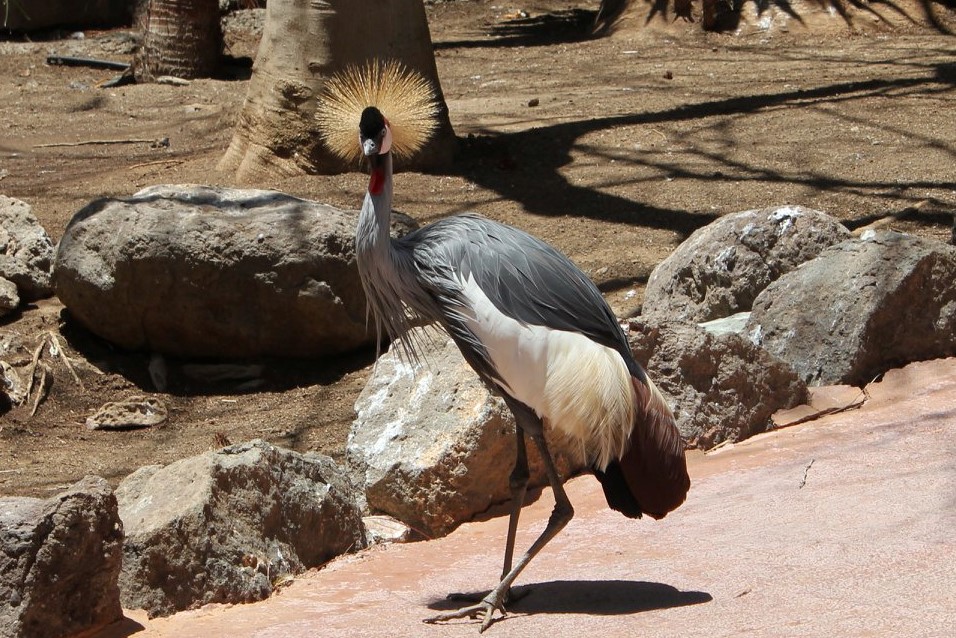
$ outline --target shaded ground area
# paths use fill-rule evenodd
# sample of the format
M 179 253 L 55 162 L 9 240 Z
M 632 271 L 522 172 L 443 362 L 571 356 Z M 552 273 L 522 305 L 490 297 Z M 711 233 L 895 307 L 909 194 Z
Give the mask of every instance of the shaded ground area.
M 579 3 L 535 0 L 514 7 L 483 0 L 435 4 L 428 9 L 443 88 L 462 147 L 460 161 L 445 175 L 402 174 L 397 177 L 396 207 L 424 222 L 469 209 L 522 227 L 557 245 L 595 279 L 621 317 L 638 313 L 649 271 L 692 231 L 724 213 L 780 204 L 798 204 L 826 211 L 856 229 L 872 223 L 948 241 L 956 202 L 956 39 L 913 24 L 890 28 L 870 20 L 850 31 L 843 20 L 764 31 L 749 29 L 737 35 L 705 34 L 682 20 L 629 18 L 609 38 L 579 41 L 543 29 Z M 224 444 L 258 437 L 298 450 L 319 450 L 341 459 L 354 401 L 368 376 L 371 353 L 331 361 L 269 362 L 263 385 L 251 392 L 190 381 L 173 361 L 170 394 L 154 393 L 147 374 L 148 355 L 122 353 L 63 322 L 62 307 L 53 298 L 0 323 L 0 341 L 21 344 L 12 356 L 29 358 L 47 331 L 57 332 L 85 387 L 78 386 L 60 360 L 45 354 L 55 381 L 33 416 L 29 404 L 0 415 L 0 494 L 45 496 L 91 472 L 115 482 L 142 465 L 168 462 Z M 194 81 L 187 86 L 143 85 L 99 89 L 109 72 L 44 64 L 49 52 L 128 60 L 131 39 L 123 31 L 87 32 L 85 38 L 0 43 L 0 192 L 27 201 L 55 240 L 82 205 L 102 196 L 123 196 L 155 183 L 237 184 L 215 168 L 230 139 L 247 83 L 241 79 Z M 167 425 L 148 431 L 88 432 L 82 424 L 103 402 L 145 394 L 160 398 L 170 409 Z M 359 172 L 337 176 L 310 176 L 245 185 L 276 189 L 340 206 L 358 208 L 367 179 Z M 253 55 L 257 38 L 253 15 L 231 27 L 227 40 L 234 56 Z
M 950 568 L 956 545 L 952 532 L 956 519 L 956 471 L 952 462 L 956 444 L 956 358 L 916 364 L 888 373 L 883 382 L 870 385 L 864 407 L 763 435 L 710 455 L 694 455 L 689 466 L 693 484 L 687 503 L 660 522 L 627 520 L 606 507 L 599 485 L 591 476 L 572 480 L 567 487 L 577 516 L 527 569 L 516 590 L 531 589 L 506 619 L 493 625 L 485 635 L 514 637 L 651 635 L 663 637 L 778 636 L 948 636 L 956 613 L 956 572 Z M 447 538 L 407 545 L 379 547 L 334 561 L 322 571 L 307 573 L 267 602 L 229 607 L 213 606 L 151 621 L 137 613 L 97 638 L 199 636 L 210 638 L 380 635 L 433 637 L 478 635 L 475 622 L 423 626 L 422 619 L 449 607 L 445 594 L 491 587 L 498 575 L 508 518 L 464 525 Z M 523 513 L 518 544 L 525 547 L 544 526 L 553 503 L 548 490 Z

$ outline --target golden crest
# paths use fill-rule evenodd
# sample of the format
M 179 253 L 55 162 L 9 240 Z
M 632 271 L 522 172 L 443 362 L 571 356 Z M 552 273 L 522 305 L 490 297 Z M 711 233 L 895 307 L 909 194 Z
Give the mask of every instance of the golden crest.
M 328 78 L 320 95 L 316 118 L 322 140 L 331 152 L 349 162 L 358 162 L 362 155 L 358 137 L 358 124 L 363 110 L 370 105 L 378 108 L 386 118 L 392 131 L 392 153 L 405 158 L 410 157 L 426 143 L 437 127 L 438 105 L 433 88 L 427 79 L 394 60 L 385 61 L 374 60 L 363 66 L 350 66 Z

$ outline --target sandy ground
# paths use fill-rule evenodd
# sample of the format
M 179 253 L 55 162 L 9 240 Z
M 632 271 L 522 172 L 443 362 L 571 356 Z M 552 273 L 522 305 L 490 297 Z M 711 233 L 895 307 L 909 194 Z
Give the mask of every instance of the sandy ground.
M 486 635 L 537 638 L 541 636 L 773 637 L 806 636 L 944 638 L 956 627 L 956 465 L 956 358 L 909 365 L 868 386 L 864 407 L 768 433 L 708 455 L 694 454 L 690 466 L 693 484 L 687 503 L 660 522 L 627 520 L 606 508 L 598 483 L 591 477 L 576 478 L 567 485 L 577 516 L 517 581 L 531 590 L 504 620 L 494 623 Z M 467 620 L 428 626 L 421 620 L 450 606 L 446 593 L 486 590 L 498 577 L 507 517 L 464 525 L 446 538 L 407 545 L 382 546 L 336 560 L 322 570 L 308 573 L 265 602 L 236 606 L 211 606 L 152 621 L 132 610 L 125 619 L 96 638 L 165 638 L 199 636 L 206 638 L 340 636 L 443 637 L 476 635 L 477 623 Z M 528 544 L 542 528 L 553 504 L 549 489 L 523 511 L 519 543 Z M 843 388 L 818 389 L 816 399 L 822 406 L 857 398 L 860 390 Z
M 794 203 L 829 212 L 855 230 L 874 224 L 948 241 L 956 202 L 956 40 L 913 23 L 888 26 L 878 20 L 793 22 L 787 30 L 710 35 L 683 21 L 630 19 L 611 37 L 581 42 L 561 28 L 584 2 L 529 0 L 518 7 L 492 0 L 461 0 L 428 7 L 440 76 L 463 153 L 446 175 L 398 175 L 395 207 L 424 221 L 470 209 L 527 229 L 560 247 L 595 280 L 621 317 L 638 314 L 649 271 L 692 231 L 727 212 Z M 518 581 L 532 588 L 491 636 L 950 636 L 956 621 L 956 573 L 953 569 L 956 479 L 956 361 L 910 367 L 872 387 L 866 407 L 775 432 L 691 461 L 694 484 L 688 502 L 662 522 L 628 521 L 607 510 L 593 478 L 574 479 L 568 486 L 578 516 Z M 77 386 L 60 360 L 43 351 L 55 382 L 33 416 L 29 404 L 0 413 L 0 494 L 44 497 L 92 472 L 116 483 L 143 464 L 166 463 L 224 444 L 259 437 L 296 450 L 319 450 L 341 459 L 355 401 L 369 373 L 370 352 L 331 361 L 268 362 L 264 388 L 251 394 L 174 379 L 173 392 L 156 393 L 147 380 L 148 353 L 122 353 L 71 325 L 55 298 L 0 321 L 0 342 L 16 344 L 3 358 L 23 367 L 48 331 L 57 334 L 85 384 Z M 186 87 L 140 85 L 108 90 L 95 88 L 108 73 L 45 65 L 48 52 L 125 59 L 131 50 L 123 31 L 88 32 L 82 41 L 55 34 L 36 42 L 0 41 L 0 192 L 28 201 L 54 240 L 86 202 L 160 183 L 194 183 L 267 187 L 345 207 L 358 207 L 365 187 L 364 175 L 304 176 L 263 184 L 242 184 L 216 169 L 242 102 L 246 80 L 199 80 Z M 446 539 L 367 550 L 304 575 L 269 600 L 255 605 L 205 608 L 150 622 L 139 611 L 98 637 L 432 636 L 475 635 L 475 623 L 423 626 L 421 619 L 446 607 L 445 593 L 489 589 L 498 575 L 504 536 L 503 518 L 465 525 Z M 91 433 L 82 424 L 104 402 L 139 394 L 163 400 L 171 415 L 164 427 L 137 431 Z M 523 514 L 521 540 L 527 544 L 552 508 L 547 490 Z M 231 30 L 227 40 L 235 55 L 255 55 L 255 21 Z M 82 141 L 169 138 L 169 147 L 142 142 L 89 146 Z M 918 3 L 903 0 L 893 5 L 912 10 Z
M 469 208 L 529 230 L 562 249 L 596 281 L 620 317 L 638 314 L 647 276 L 690 232 L 723 214 L 764 206 L 798 204 L 824 210 L 856 230 L 871 223 L 948 241 L 956 202 L 956 39 L 905 21 L 892 28 L 867 14 L 848 24 L 832 17 L 769 32 L 743 28 L 738 34 L 703 34 L 697 24 L 658 16 L 647 27 L 640 15 L 630 16 L 611 37 L 581 41 L 567 26 L 589 2 L 529 0 L 517 7 L 486 0 L 462 0 L 429 6 L 428 12 L 442 84 L 463 149 L 447 175 L 402 174 L 397 177 L 396 208 L 425 222 Z M 372 353 L 321 361 L 270 361 L 259 392 L 189 382 L 172 361 L 169 393 L 155 392 L 147 373 L 148 353 L 124 353 L 71 325 L 55 297 L 0 321 L 0 343 L 13 344 L 2 357 L 23 370 L 49 330 L 56 333 L 85 386 L 77 386 L 62 361 L 43 350 L 55 381 L 33 416 L 33 402 L 0 413 L 0 494 L 48 496 L 91 472 L 116 483 L 143 464 L 171 462 L 231 442 L 260 438 L 300 451 L 319 450 L 341 460 L 355 401 L 369 373 Z M 55 241 L 74 213 L 94 198 L 124 196 L 155 183 L 241 184 L 215 168 L 229 141 L 247 80 L 198 80 L 185 87 L 152 84 L 100 89 L 109 72 L 44 64 L 49 53 L 125 60 L 132 50 L 128 32 L 85 32 L 83 40 L 56 33 L 28 41 L 0 41 L 0 192 L 27 201 Z M 161 429 L 90 433 L 82 424 L 104 403 L 144 394 L 165 403 L 171 417 Z M 336 176 L 307 176 L 245 186 L 273 188 L 340 206 L 358 208 L 367 178 L 359 172 Z M 231 21 L 227 39 L 232 54 L 253 56 L 258 39 L 255 15 Z M 96 140 L 148 140 L 109 144 L 84 144 Z M 917 15 L 918 4 L 906 0 L 898 4 Z M 168 137 L 169 147 L 148 143 Z

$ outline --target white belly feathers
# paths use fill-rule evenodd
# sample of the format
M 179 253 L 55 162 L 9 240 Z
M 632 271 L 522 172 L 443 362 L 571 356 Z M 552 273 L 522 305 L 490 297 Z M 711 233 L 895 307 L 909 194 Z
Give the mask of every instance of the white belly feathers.
M 579 444 L 585 459 L 603 470 L 609 462 L 623 454 L 634 422 L 634 406 L 636 398 L 626 365 L 618 353 L 593 341 L 581 334 L 521 323 L 499 311 L 471 277 L 462 283 L 470 312 L 462 313 L 468 316 L 468 326 L 486 348 L 499 377 L 500 386 L 511 396 L 532 408 L 545 422 Z

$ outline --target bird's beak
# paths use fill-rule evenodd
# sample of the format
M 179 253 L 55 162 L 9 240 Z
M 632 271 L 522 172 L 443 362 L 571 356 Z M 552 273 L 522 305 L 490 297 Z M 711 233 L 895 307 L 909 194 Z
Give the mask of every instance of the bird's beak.
M 367 139 L 362 141 L 362 147 L 364 155 L 368 157 L 379 154 L 379 149 L 377 144 L 374 139 Z

